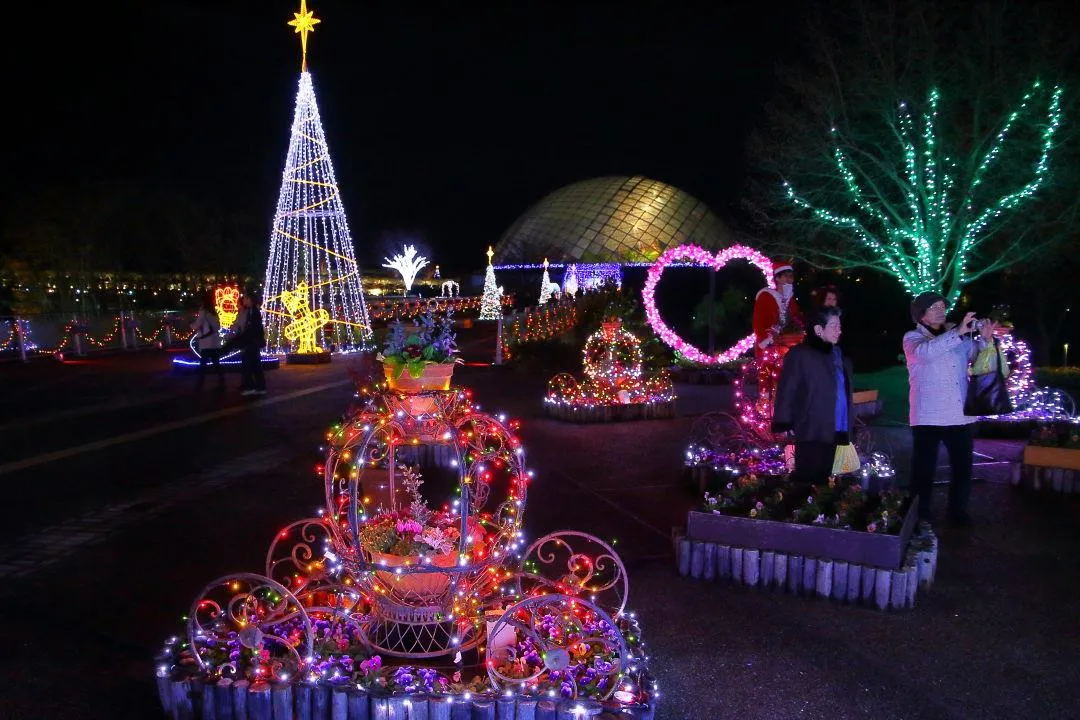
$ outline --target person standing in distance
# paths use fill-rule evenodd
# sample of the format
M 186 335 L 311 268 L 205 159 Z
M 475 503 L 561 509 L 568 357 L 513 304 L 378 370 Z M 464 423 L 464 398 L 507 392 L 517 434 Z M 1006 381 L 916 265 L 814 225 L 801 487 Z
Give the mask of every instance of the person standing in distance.
M 201 298 L 197 316 L 191 327 L 193 331 L 200 359 L 199 368 L 199 376 L 196 387 L 201 390 L 210 364 L 217 373 L 219 389 L 224 389 L 225 382 L 223 370 L 220 363 L 222 352 L 220 332 L 220 321 L 211 296 Z
M 229 345 L 241 348 L 241 396 L 266 395 L 265 381 L 261 363 L 261 350 L 265 343 L 265 332 L 260 309 L 255 303 L 251 294 L 245 294 L 242 298 L 240 311 L 233 326 L 235 334 Z
M 910 312 L 916 327 L 904 335 L 903 346 L 909 378 L 909 423 L 912 429 L 911 494 L 917 504 L 919 521 L 929 523 L 932 519 L 932 493 L 939 446 L 943 443 L 948 454 L 951 474 L 946 517 L 952 526 L 967 527 L 971 522 L 968 509 L 973 467 L 973 425 L 979 418 L 963 415 L 967 389 L 969 364 L 978 352 L 979 343 L 992 340 L 995 324 L 988 320 L 982 321 L 977 334 L 975 312 L 968 312 L 958 326 L 946 322 L 947 305 L 943 295 L 930 291 L 919 294 L 911 303 Z

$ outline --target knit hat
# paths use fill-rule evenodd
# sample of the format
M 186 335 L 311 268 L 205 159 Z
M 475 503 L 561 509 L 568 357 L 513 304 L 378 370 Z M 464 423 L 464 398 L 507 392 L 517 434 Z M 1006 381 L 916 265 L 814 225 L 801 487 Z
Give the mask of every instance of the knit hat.
M 925 291 L 916 296 L 912 302 L 910 308 L 912 320 L 917 324 L 921 321 L 922 317 L 931 306 L 938 302 L 945 302 L 945 298 L 941 294 L 931 291 Z
M 773 273 L 774 277 L 783 272 L 793 272 L 793 267 L 791 261 L 786 259 L 772 259 Z

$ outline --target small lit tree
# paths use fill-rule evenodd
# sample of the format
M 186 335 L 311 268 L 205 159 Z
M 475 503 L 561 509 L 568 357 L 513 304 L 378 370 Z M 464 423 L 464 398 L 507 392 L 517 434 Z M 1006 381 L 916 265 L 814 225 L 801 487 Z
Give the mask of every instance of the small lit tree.
M 1042 244 L 1021 237 L 1003 242 L 993 234 L 1005 218 L 1031 199 L 1048 181 L 1050 156 L 1062 117 L 1062 87 L 1049 88 L 1036 81 L 992 134 L 967 148 L 948 148 L 940 136 L 939 91 L 932 88 L 917 124 L 908 105 L 902 102 L 884 129 L 885 143 L 848 142 L 839 128 L 832 127 L 833 179 L 803 192 L 786 180 L 783 187 L 790 202 L 810 214 L 818 224 L 834 231 L 835 243 L 823 238 L 804 249 L 821 264 L 837 267 L 869 267 L 894 276 L 911 295 L 930 290 L 944 293 L 950 306 L 956 302 L 964 285 L 982 276 L 1020 262 L 1042 249 Z M 1038 133 L 1038 145 L 1026 175 L 1011 182 L 998 176 L 988 182 L 989 176 L 1008 172 L 1002 158 L 1014 136 L 1023 131 Z M 1045 105 L 1045 110 L 1036 115 L 1036 105 Z
M 384 267 L 396 270 L 401 274 L 405 287 L 405 295 L 409 293 L 417 275 L 421 269 L 430 263 L 427 259 L 419 255 L 413 245 L 405 245 L 402 253 L 396 254 L 391 258 L 384 258 Z
M 480 320 L 494 320 L 499 318 L 501 314 L 501 304 L 502 288 L 497 286 L 496 279 L 493 266 L 491 262 L 494 252 L 490 246 L 487 252 L 488 260 L 479 316 Z
M 549 264 L 546 257 L 543 264 L 543 272 L 541 282 L 540 293 L 538 303 L 542 305 L 547 303 L 559 289 L 559 286 L 551 281 L 549 274 Z

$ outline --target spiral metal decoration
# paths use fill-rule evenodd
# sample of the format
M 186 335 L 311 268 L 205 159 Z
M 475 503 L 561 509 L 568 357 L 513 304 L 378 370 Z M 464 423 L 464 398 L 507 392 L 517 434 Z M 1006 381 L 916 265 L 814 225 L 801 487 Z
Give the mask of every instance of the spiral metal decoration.
M 593 535 L 576 531 L 561 531 L 544 536 L 532 543 L 522 556 L 523 572 L 517 575 L 519 595 L 531 595 L 545 590 L 584 598 L 609 610 L 617 618 L 625 611 L 629 588 L 627 573 L 619 555 L 611 546 Z
M 500 690 L 514 689 L 534 693 L 546 690 L 564 697 L 606 699 L 617 689 L 633 659 L 616 622 L 599 607 L 579 597 L 552 594 L 527 598 L 507 609 L 488 632 L 488 674 L 492 685 Z
M 194 657 L 204 671 L 227 677 L 242 676 L 244 665 L 256 655 L 254 665 L 269 666 L 269 674 L 277 678 L 303 672 L 312 657 L 313 637 L 311 620 L 301 603 L 287 588 L 269 577 L 252 573 L 238 573 L 221 577 L 204 587 L 192 605 L 188 618 L 188 638 Z

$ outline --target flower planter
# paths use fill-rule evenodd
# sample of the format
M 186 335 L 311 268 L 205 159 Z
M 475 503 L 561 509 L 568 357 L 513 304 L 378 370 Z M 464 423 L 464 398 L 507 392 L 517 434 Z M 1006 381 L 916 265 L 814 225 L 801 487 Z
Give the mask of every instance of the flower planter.
M 852 394 L 853 411 L 856 417 L 873 417 L 881 413 L 882 407 L 882 403 L 877 389 L 864 389 L 860 390 L 855 390 Z
M 326 364 L 331 362 L 332 356 L 330 352 L 326 351 L 317 351 L 319 352 L 301 353 L 286 353 L 286 365 L 309 365 Z
M 1080 449 L 1032 445 L 1027 445 L 1024 449 L 1022 462 L 1013 466 L 1012 484 L 1017 485 L 1024 485 L 1036 490 L 1045 489 L 1065 493 L 1073 493 L 1080 492 Z
M 450 577 L 448 573 L 434 571 L 404 572 L 400 575 L 386 571 L 376 571 L 376 575 L 390 587 L 401 591 L 423 596 L 437 596 L 446 590 L 450 582 Z M 419 568 L 454 568 L 457 562 L 457 555 L 455 551 L 433 556 L 430 565 L 420 565 L 420 556 L 402 556 L 370 551 L 372 564 L 394 568 L 402 567 Z
M 688 512 L 687 537 L 692 540 L 821 558 L 889 569 L 901 568 L 907 546 L 916 523 L 917 515 L 912 504 L 905 517 L 899 535 L 879 534 L 788 522 L 754 519 L 695 511 Z
M 936 573 L 937 541 L 933 534 L 911 537 L 917 513 L 910 509 L 898 537 L 781 522 L 724 516 L 694 511 L 690 512 L 687 536 L 675 537 L 677 564 L 680 574 L 697 579 L 716 580 L 850 603 L 861 603 L 883 609 L 913 608 L 918 589 L 930 587 Z
M 395 369 L 391 365 L 383 364 L 384 374 L 390 389 L 405 392 L 445 391 L 449 389 L 454 369 L 454 363 L 433 363 L 425 366 L 420 377 L 413 378 L 408 371 L 403 369 L 398 376 L 394 376 Z
M 614 405 L 578 406 L 565 403 L 544 403 L 545 412 L 550 417 L 561 420 L 578 423 L 599 423 L 657 419 L 665 419 L 674 417 L 674 401 L 649 403 L 633 403 Z
M 428 718 L 432 720 L 453 720 L 457 718 L 533 718 L 594 717 L 604 710 L 627 720 L 653 720 L 657 707 L 657 700 L 636 704 L 602 703 L 589 700 L 542 699 L 535 696 L 478 696 L 472 693 L 430 695 L 424 692 L 395 694 L 361 688 L 352 683 L 309 682 L 298 680 L 273 684 L 243 680 L 157 677 L 157 685 L 164 717 L 203 720 L 214 718 L 333 718 L 337 720 L 369 720 L 373 718 Z

